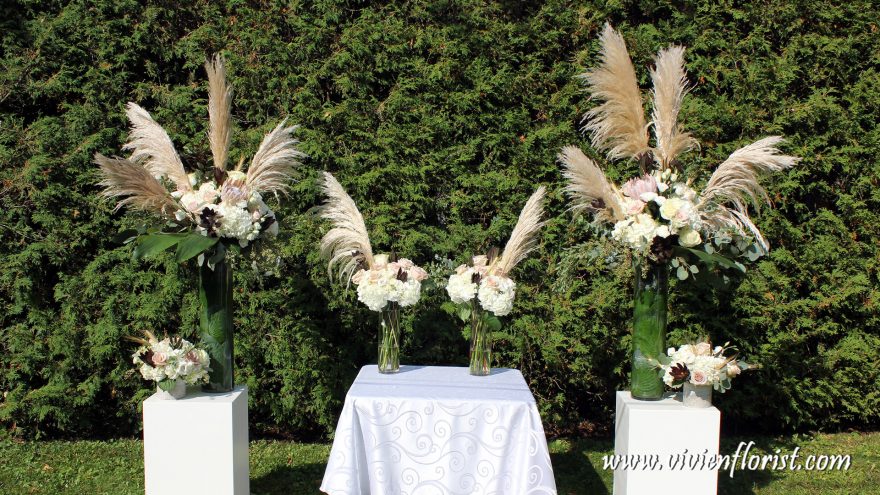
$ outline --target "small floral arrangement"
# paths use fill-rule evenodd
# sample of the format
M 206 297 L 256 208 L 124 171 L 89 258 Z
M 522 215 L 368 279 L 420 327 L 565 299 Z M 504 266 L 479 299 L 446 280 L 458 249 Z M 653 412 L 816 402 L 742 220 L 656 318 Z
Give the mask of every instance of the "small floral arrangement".
M 709 342 L 704 341 L 699 343 L 682 345 L 678 349 L 672 348 L 667 349 L 667 357 L 661 365 L 661 375 L 665 384 L 672 388 L 679 388 L 686 382 L 696 386 L 709 385 L 722 393 L 731 388 L 730 380 L 744 371 L 756 367 L 736 358 L 736 355 L 725 357 L 725 352 L 733 348 L 728 345 L 712 347 Z
M 358 271 L 352 276 L 351 281 L 357 285 L 358 300 L 365 304 L 372 311 L 382 311 L 391 302 L 403 307 L 411 306 L 419 301 L 421 290 L 421 282 L 428 278 L 428 273 L 408 259 L 402 258 L 390 261 L 391 257 L 386 254 L 374 255 L 372 266 Z
M 491 372 L 492 332 L 498 332 L 502 327 L 499 317 L 509 314 L 512 310 L 516 292 L 516 284 L 509 276 L 513 269 L 537 247 L 539 230 L 543 227 L 543 203 L 546 190 L 542 185 L 532 195 L 523 208 L 502 253 L 494 246 L 487 254 L 472 257 L 470 265 L 459 265 L 447 281 L 446 290 L 452 302 L 456 305 L 459 318 L 470 325 L 471 335 L 470 360 L 470 374 L 484 377 Z
M 207 352 L 184 339 L 167 337 L 159 341 L 151 332 L 145 332 L 147 339 L 133 338 L 128 338 L 142 345 L 132 354 L 132 360 L 145 380 L 156 381 L 161 390 L 168 391 L 173 388 L 177 380 L 181 380 L 190 385 L 209 382 L 210 360 Z
M 471 266 L 464 264 L 457 267 L 454 274 L 450 275 L 446 288 L 449 298 L 456 304 L 463 305 L 469 304 L 476 296 L 481 308 L 497 316 L 505 316 L 512 310 L 516 288 L 516 284 L 511 278 L 500 272 L 494 262 L 497 255 L 497 249 L 493 249 L 489 255 L 483 255 L 473 256 Z

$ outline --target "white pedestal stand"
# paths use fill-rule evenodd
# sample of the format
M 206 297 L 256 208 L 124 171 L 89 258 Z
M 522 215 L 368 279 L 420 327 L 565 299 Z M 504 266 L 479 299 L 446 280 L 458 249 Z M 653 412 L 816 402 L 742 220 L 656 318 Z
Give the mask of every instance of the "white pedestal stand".
M 211 394 L 193 391 L 180 400 L 163 400 L 154 395 L 143 402 L 145 483 L 146 495 L 186 495 L 201 494 L 224 495 L 249 495 L 247 388 L 241 385 L 228 393 Z
M 616 469 L 614 473 L 614 495 L 670 494 L 707 495 L 717 493 L 717 469 L 708 469 L 708 461 L 718 455 L 720 432 L 720 412 L 716 407 L 702 408 L 685 407 L 676 395 L 670 394 L 660 401 L 642 401 L 633 399 L 629 391 L 616 394 L 615 454 L 619 456 L 642 455 L 642 463 L 647 459 L 644 455 L 656 455 L 662 469 Z M 675 459 L 682 460 L 675 469 L 672 465 Z

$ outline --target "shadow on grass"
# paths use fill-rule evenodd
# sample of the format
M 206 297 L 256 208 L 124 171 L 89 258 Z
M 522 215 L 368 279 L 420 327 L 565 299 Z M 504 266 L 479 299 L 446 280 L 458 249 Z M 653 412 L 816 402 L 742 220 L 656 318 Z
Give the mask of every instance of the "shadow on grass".
M 613 450 L 613 443 L 609 440 L 600 440 L 583 439 L 574 441 L 554 441 L 551 456 L 552 465 L 559 495 L 611 495 L 612 472 L 601 472 L 601 457 Z
M 782 478 L 782 475 L 769 469 L 761 469 L 755 470 L 741 469 L 741 459 L 736 462 L 732 478 L 730 474 L 730 468 L 718 471 L 718 491 L 719 495 L 734 494 L 755 495 L 755 488 L 764 488 L 776 480 Z M 798 444 L 790 439 L 783 440 L 761 437 L 755 439 L 743 437 L 741 438 L 736 437 L 722 440 L 720 447 L 720 455 L 730 455 L 733 463 L 734 455 L 742 443 L 741 454 L 745 454 L 746 447 L 750 442 L 755 441 L 748 454 L 758 456 L 775 453 L 775 449 L 780 449 L 782 455 L 789 454 Z
M 325 463 L 311 463 L 307 464 L 278 466 L 267 473 L 250 480 L 250 490 L 252 495 L 321 494 L 319 489 L 325 469 Z

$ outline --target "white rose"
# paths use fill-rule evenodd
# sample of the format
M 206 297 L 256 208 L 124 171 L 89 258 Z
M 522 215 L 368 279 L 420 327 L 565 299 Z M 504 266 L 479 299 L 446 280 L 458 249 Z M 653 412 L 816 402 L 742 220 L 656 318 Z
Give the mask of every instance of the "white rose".
M 668 199 L 662 205 L 659 210 L 661 217 L 667 220 L 671 221 L 675 219 L 681 208 L 683 207 L 684 203 L 681 199 L 673 197 Z
M 700 234 L 696 230 L 686 227 L 678 232 L 679 238 L 679 244 L 684 247 L 692 247 L 700 244 L 702 240 Z

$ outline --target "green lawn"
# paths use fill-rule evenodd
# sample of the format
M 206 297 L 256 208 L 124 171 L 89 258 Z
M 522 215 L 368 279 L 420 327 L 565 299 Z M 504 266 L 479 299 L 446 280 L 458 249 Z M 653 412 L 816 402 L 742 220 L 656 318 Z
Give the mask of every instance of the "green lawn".
M 0 441 L 0 494 L 143 494 L 142 447 L 138 440 L 117 440 L 106 442 L 83 441 L 69 442 L 58 441 L 17 443 Z M 719 475 L 721 494 L 775 494 L 794 495 L 835 494 L 879 494 L 880 487 L 880 433 L 841 433 L 843 434 L 747 439 L 727 439 L 722 444 L 722 454 L 732 453 L 741 440 L 755 440 L 759 448 L 756 453 L 771 453 L 778 448 L 785 454 L 800 446 L 802 457 L 811 454 L 852 454 L 852 464 L 848 471 L 825 472 L 789 471 L 737 471 L 732 479 L 726 472 Z M 317 494 L 329 449 L 328 445 L 255 440 L 251 445 L 251 491 L 255 494 Z M 611 440 L 555 440 L 550 444 L 554 469 L 560 494 L 607 494 L 611 492 L 611 472 L 602 469 L 602 456 L 612 451 Z

